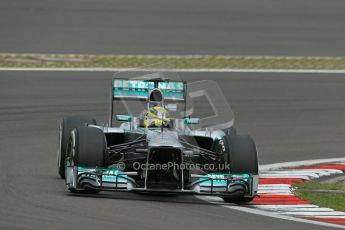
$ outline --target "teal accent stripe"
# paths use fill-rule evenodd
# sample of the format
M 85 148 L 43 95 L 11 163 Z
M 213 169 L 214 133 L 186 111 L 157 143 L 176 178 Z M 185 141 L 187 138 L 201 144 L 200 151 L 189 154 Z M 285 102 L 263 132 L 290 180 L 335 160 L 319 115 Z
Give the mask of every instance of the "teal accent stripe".
M 118 97 L 127 97 L 125 96 L 132 97 L 143 97 L 147 98 L 149 94 L 148 95 L 148 91 L 142 90 L 122 90 L 116 89 L 112 91 L 115 98 Z M 163 95 L 165 99 L 170 99 L 183 100 L 184 98 L 184 96 L 182 92 L 169 92 L 163 91 Z

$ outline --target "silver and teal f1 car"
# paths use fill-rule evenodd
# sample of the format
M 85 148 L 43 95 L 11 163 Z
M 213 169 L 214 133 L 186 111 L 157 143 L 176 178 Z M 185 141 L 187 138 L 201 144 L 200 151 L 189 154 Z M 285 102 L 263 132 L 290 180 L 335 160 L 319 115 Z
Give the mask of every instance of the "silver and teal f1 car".
M 58 166 L 59 175 L 66 180 L 67 188 L 74 193 L 97 193 L 101 191 L 123 191 L 141 193 L 186 194 L 211 195 L 222 197 L 225 201 L 237 203 L 249 202 L 257 195 L 258 183 L 258 158 L 255 143 L 250 136 L 236 134 L 232 111 L 218 85 L 212 81 L 203 81 L 187 83 L 181 80 L 174 74 L 160 70 L 142 71 L 135 70 L 130 74 L 119 73 L 112 79 L 109 121 L 107 125 L 98 125 L 94 119 L 82 116 L 65 117 L 60 124 L 59 137 Z M 149 113 L 153 118 L 153 125 L 147 125 L 146 120 Z M 161 107 L 161 113 L 154 113 L 152 108 Z

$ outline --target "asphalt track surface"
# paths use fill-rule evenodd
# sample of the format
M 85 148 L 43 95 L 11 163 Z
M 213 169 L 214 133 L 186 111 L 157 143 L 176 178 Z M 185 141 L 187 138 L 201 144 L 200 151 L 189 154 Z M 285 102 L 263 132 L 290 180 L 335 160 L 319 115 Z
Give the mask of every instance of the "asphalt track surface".
M 112 74 L 104 72 L 0 72 L 0 229 L 4 230 L 72 229 L 207 229 L 276 230 L 329 229 L 328 227 L 316 226 L 245 213 L 225 208 L 205 202 L 191 196 L 173 197 L 156 197 L 122 193 L 102 193 L 96 196 L 76 196 L 67 192 L 64 182 L 57 176 L 56 155 L 58 144 L 58 126 L 62 117 L 74 114 L 82 114 L 97 118 L 98 122 L 106 122 L 108 113 L 109 85 Z M 235 111 L 237 127 L 240 133 L 251 133 L 256 140 L 260 154 L 261 163 L 269 163 L 344 156 L 345 148 L 345 90 L 345 79 L 343 75 L 309 74 L 288 74 L 202 73 L 186 73 L 181 76 L 191 80 L 211 78 L 219 82 Z
M 345 1 L 341 0 L 216 0 L 209 1 L 191 0 L 148 0 L 144 1 L 128 0 L 14 0 L 0 0 L 0 52 L 68 53 L 142 54 L 215 54 L 238 55 L 296 55 L 345 56 Z

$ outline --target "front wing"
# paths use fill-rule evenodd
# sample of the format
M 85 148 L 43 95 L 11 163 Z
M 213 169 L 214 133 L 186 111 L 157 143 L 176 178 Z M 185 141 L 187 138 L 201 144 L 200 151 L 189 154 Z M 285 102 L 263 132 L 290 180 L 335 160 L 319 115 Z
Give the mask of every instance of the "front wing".
M 123 172 L 117 169 L 103 168 L 90 168 L 74 166 L 67 167 L 66 182 L 68 188 L 76 190 L 92 189 L 108 191 L 146 192 L 175 193 L 179 193 L 205 195 L 228 196 L 240 194 L 244 195 L 246 197 L 253 197 L 257 195 L 258 185 L 258 175 L 244 174 L 227 174 L 213 173 L 205 175 L 198 175 L 192 174 L 191 177 L 193 182 L 189 184 L 186 188 L 176 189 L 150 189 L 138 186 L 136 182 L 132 177 L 138 174 L 135 172 Z

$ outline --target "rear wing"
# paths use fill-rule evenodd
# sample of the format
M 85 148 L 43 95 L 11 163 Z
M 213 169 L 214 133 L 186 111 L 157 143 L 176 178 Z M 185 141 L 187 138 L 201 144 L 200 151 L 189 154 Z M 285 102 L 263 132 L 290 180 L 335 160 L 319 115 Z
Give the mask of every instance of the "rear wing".
M 152 80 L 137 80 L 117 79 L 113 79 L 112 86 L 113 84 L 112 90 L 112 94 L 113 100 L 126 98 L 125 99 L 133 98 L 138 99 L 142 99 L 146 100 L 151 90 L 157 88 L 161 90 L 163 94 L 165 100 L 176 100 L 185 101 L 185 82 L 172 81 Z
M 144 103 L 145 104 L 151 91 L 157 87 L 162 93 L 165 101 L 170 102 L 175 102 L 183 105 L 185 111 L 186 96 L 187 86 L 186 82 L 182 81 L 174 81 L 159 79 L 147 79 L 143 80 L 139 79 L 120 79 L 114 78 L 113 80 L 112 78 L 111 95 L 110 118 L 109 119 L 110 126 L 113 126 L 113 121 L 114 115 L 119 114 L 128 114 L 134 116 L 145 109 Z M 116 113 L 113 111 L 117 110 Z

